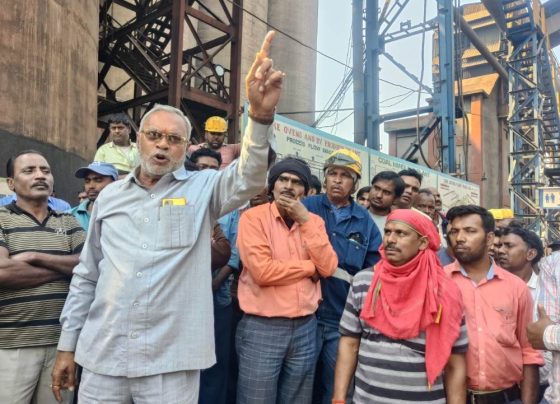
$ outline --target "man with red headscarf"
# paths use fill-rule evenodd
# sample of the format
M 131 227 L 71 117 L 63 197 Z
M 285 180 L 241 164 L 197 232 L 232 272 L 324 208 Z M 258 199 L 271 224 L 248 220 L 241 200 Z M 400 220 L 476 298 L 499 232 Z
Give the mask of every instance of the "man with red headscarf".
M 466 368 L 465 353 L 468 347 L 467 331 L 463 316 L 463 309 L 459 289 L 445 274 L 437 256 L 440 240 L 437 230 L 429 218 L 413 210 L 394 210 L 387 218 L 384 231 L 383 244 L 380 250 L 382 259 L 372 268 L 358 273 L 353 280 L 339 328 L 342 335 L 339 344 L 336 368 L 333 404 L 344 404 L 352 378 L 356 376 L 352 403 L 403 402 L 456 403 L 464 404 L 466 400 Z

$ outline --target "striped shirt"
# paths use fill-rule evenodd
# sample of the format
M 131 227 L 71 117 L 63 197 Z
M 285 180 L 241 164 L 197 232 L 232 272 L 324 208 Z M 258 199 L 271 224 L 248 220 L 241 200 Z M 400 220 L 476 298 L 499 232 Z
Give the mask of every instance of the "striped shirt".
M 57 344 L 60 332 L 59 318 L 68 292 L 69 284 L 68 280 L 56 280 L 36 287 L 16 290 L 0 287 L 0 349 L 52 345 Z M 69 255 L 79 253 L 85 241 L 85 233 L 72 214 L 57 212 L 49 209 L 48 217 L 41 224 L 29 213 L 22 210 L 13 203 L 0 209 L 0 247 L 6 248 L 11 256 L 20 253 L 29 251 L 57 255 Z
M 546 327 L 543 337 L 543 341 L 546 348 L 552 352 L 552 364 L 548 378 L 549 386 L 546 391 L 544 397 L 549 403 L 556 403 L 560 402 L 560 301 L 560 252 L 555 252 L 548 256 L 542 259 L 539 263 L 540 270 L 537 287 L 537 295 L 535 305 L 542 304 L 547 314 L 554 323 Z
M 364 403 L 446 403 L 446 398 L 442 378 L 438 377 L 432 386 L 428 387 L 425 363 L 425 333 L 421 332 L 417 338 L 405 340 L 393 340 L 381 334 L 359 318 L 373 275 L 372 269 L 367 269 L 355 274 L 338 330 L 344 336 L 360 337 L 360 343 L 357 366 L 355 374 L 355 388 L 352 402 L 357 404 Z M 468 346 L 466 322 L 462 321 L 460 334 L 452 349 L 452 353 L 466 353 Z

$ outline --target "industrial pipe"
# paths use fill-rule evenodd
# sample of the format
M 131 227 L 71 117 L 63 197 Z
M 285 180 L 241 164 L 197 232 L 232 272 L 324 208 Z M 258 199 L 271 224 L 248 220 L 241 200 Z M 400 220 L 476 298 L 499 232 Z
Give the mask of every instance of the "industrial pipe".
M 460 13 L 458 9 L 454 7 L 454 14 L 456 22 L 459 24 L 462 31 L 469 39 L 474 46 L 480 53 L 504 80 L 508 80 L 509 79 L 507 70 L 501 65 L 497 58 L 493 55 L 464 18 Z
M 407 117 L 411 116 L 424 114 L 428 113 L 433 112 L 433 106 L 425 106 L 418 109 L 412 109 L 394 112 L 385 114 L 380 116 L 380 122 L 384 122 Z

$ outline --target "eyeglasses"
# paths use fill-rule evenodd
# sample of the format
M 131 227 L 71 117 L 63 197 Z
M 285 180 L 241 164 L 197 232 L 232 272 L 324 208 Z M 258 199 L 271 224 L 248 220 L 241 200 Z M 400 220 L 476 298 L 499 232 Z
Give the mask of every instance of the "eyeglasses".
M 175 134 L 167 134 L 154 130 L 150 130 L 148 131 L 141 131 L 149 141 L 154 142 L 160 142 L 164 136 L 168 144 L 173 145 L 180 145 L 186 143 L 189 138 Z

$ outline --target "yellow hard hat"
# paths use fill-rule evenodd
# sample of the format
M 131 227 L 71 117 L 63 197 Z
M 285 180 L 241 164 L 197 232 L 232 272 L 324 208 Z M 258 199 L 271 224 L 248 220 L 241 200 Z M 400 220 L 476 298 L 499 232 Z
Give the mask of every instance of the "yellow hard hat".
M 492 215 L 495 220 L 500 220 L 514 218 L 514 215 L 512 210 L 507 208 L 502 208 L 504 209 L 489 209 L 489 211 Z
M 209 118 L 208 118 L 205 123 L 205 131 L 212 132 L 218 132 L 220 133 L 227 132 L 228 127 L 227 122 L 224 118 L 217 116 L 213 116 Z
M 362 169 L 362 165 L 360 157 L 354 152 L 348 149 L 338 149 L 331 153 L 326 160 L 324 165 L 324 169 L 333 166 L 343 167 L 349 169 L 358 175 L 359 178 L 361 178 Z

